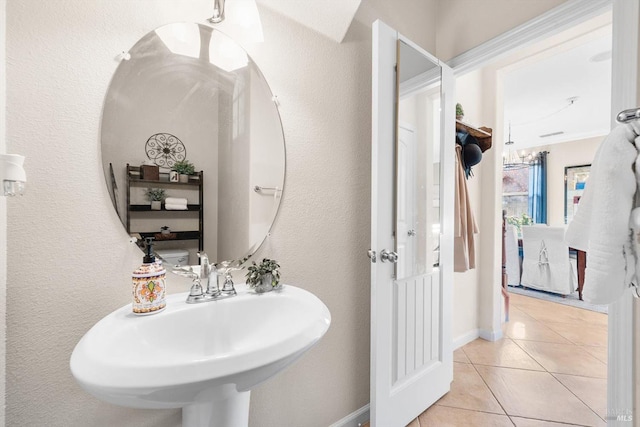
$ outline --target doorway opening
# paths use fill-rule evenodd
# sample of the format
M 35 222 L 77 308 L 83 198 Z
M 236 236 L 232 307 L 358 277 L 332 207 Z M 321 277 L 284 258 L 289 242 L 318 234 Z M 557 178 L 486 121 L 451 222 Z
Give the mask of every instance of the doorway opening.
M 526 48 L 483 70 L 494 75 L 498 92 L 496 99 L 498 119 L 502 123 L 503 147 L 501 165 L 495 165 L 502 177 L 502 209 L 505 215 L 506 227 L 505 240 L 507 281 L 510 288 L 518 293 L 606 313 L 606 306 L 595 307 L 583 301 L 583 290 L 586 254 L 569 247 L 564 241 L 564 232 L 577 210 L 579 201 L 588 183 L 591 164 L 599 146 L 610 130 L 612 34 L 611 13 L 606 13 Z M 542 251 L 553 260 L 550 276 L 540 275 L 538 267 Z
M 573 179 L 573 188 L 565 187 L 565 168 L 591 164 L 598 145 L 610 130 L 611 80 L 611 13 L 607 12 L 504 56 L 498 60 L 456 78 L 456 99 L 465 109 L 465 121 L 476 126 L 494 124 L 493 141 L 493 162 L 482 160 L 470 189 L 478 192 L 494 176 L 502 182 L 502 190 L 497 195 L 512 227 L 517 266 L 508 281 L 522 290 L 521 255 L 528 242 L 523 240 L 522 229 L 531 224 L 545 224 L 545 229 L 564 228 L 574 206 L 565 214 L 565 199 L 578 197 L 585 180 L 584 171 Z M 441 405 L 478 412 L 489 411 L 497 423 L 506 416 L 518 425 L 519 417 L 545 421 L 597 425 L 604 423 L 607 415 L 607 315 L 599 312 L 585 311 L 577 291 L 577 269 L 575 252 L 564 247 L 566 281 L 560 289 L 545 289 L 543 283 L 530 283 L 529 288 L 537 287 L 543 291 L 534 297 L 511 293 L 508 322 L 499 330 L 505 335 L 493 342 L 476 340 L 456 350 L 452 392 Z M 473 384 L 487 396 L 482 400 L 493 404 L 492 408 L 478 407 L 456 394 L 457 384 Z M 562 250 L 562 236 L 557 243 L 549 241 L 547 251 Z M 557 295 L 560 300 L 574 301 L 578 308 L 549 301 Z M 507 315 L 501 303 L 498 310 L 500 323 Z M 557 408 L 572 408 L 570 413 L 552 410 L 555 401 Z M 546 181 L 536 182 L 543 165 Z M 439 407 L 433 411 L 450 416 L 456 415 Z M 547 395 L 530 393 L 537 388 L 547 389 Z M 480 221 L 498 223 L 502 218 L 494 217 Z M 538 239 L 535 254 L 537 263 L 541 246 Z M 548 404 L 536 408 L 535 401 Z M 481 206 L 491 202 L 483 197 Z M 586 389 L 590 391 L 587 397 L 581 392 Z M 507 394 L 505 387 L 516 391 Z
M 507 33 L 453 59 L 448 63 L 454 67 L 454 72 L 459 76 L 486 64 L 496 56 L 502 57 L 545 36 L 582 23 L 587 19 L 613 8 L 613 53 L 612 66 L 613 74 L 611 104 L 612 113 L 637 107 L 636 89 L 637 85 L 637 63 L 638 5 L 633 2 L 612 2 L 603 0 L 590 3 L 569 2 Z M 483 191 L 483 211 L 494 212 L 493 216 L 485 214 L 481 227 L 491 242 L 484 250 L 489 253 L 479 263 L 486 268 L 479 284 L 480 306 L 485 308 L 485 313 L 480 313 L 480 326 L 490 328 L 489 334 L 499 337 L 503 315 L 500 308 L 503 301 L 499 292 L 501 270 L 498 222 L 496 217 L 501 209 L 501 156 L 495 153 L 487 160 L 487 176 L 482 185 L 488 191 Z M 633 351 L 634 340 L 633 321 L 633 299 L 629 290 L 621 299 L 609 305 L 608 330 L 608 414 L 618 414 L 622 411 L 628 413 L 632 410 L 634 400 Z M 490 111 L 484 111 L 483 119 L 496 125 L 495 141 L 500 148 L 508 135 L 502 135 L 505 126 L 501 111 L 496 108 Z M 495 82 L 483 76 L 485 81 Z

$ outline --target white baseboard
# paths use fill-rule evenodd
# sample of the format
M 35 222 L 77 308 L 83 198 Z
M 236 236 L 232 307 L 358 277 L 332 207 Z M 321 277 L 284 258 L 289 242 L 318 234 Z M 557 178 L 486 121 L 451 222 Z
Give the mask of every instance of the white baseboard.
M 458 337 L 453 340 L 453 349 L 455 350 L 471 342 L 480 337 L 480 329 L 473 329 Z
M 370 420 L 370 405 L 368 404 L 366 405 L 331 425 L 330 427 L 360 427 L 366 422 Z
M 495 341 L 500 340 L 503 336 L 503 331 L 501 330 L 496 330 L 492 331 L 490 330 L 480 329 L 479 332 L 479 337 L 485 340 L 490 341 Z

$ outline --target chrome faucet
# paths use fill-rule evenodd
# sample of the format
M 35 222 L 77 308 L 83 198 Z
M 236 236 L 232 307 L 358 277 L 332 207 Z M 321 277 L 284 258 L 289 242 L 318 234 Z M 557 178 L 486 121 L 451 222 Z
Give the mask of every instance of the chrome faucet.
M 205 280 L 207 285 L 205 294 L 211 296 L 216 297 L 220 295 L 220 291 L 218 287 L 218 273 L 215 265 L 210 263 L 207 254 L 201 251 L 198 255 L 200 259 L 200 267 L 201 265 L 200 276 L 201 280 Z
M 214 264 L 210 263 L 206 253 L 200 252 L 198 255 L 200 259 L 200 273 L 199 275 L 194 272 L 192 267 L 178 271 L 174 270 L 175 273 L 192 278 L 193 282 L 189 295 L 186 301 L 188 303 L 196 303 L 213 301 L 230 297 L 236 295 L 228 270 L 226 272 L 226 279 L 224 283 L 224 289 L 221 291 L 218 286 L 218 270 Z M 202 286 L 201 281 L 206 281 L 206 291 Z

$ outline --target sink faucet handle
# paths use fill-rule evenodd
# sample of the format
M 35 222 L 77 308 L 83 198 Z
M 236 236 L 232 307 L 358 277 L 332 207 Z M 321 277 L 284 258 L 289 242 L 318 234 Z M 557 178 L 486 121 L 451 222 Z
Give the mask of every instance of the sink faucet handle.
M 229 295 L 237 295 L 234 285 L 231 274 L 227 271 L 226 276 L 225 274 L 225 279 L 222 290 L 220 291 L 224 294 Z
M 195 278 L 194 278 L 190 291 L 190 293 L 187 299 L 187 302 L 194 302 L 199 299 L 203 296 L 203 290 L 199 279 Z

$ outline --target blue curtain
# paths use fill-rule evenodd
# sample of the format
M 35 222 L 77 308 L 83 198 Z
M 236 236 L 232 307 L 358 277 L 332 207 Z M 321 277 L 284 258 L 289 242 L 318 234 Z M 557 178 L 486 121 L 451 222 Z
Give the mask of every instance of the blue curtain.
M 540 152 L 537 156 L 533 163 L 531 164 L 529 174 L 528 207 L 528 214 L 536 224 L 545 224 L 547 221 L 547 152 Z

